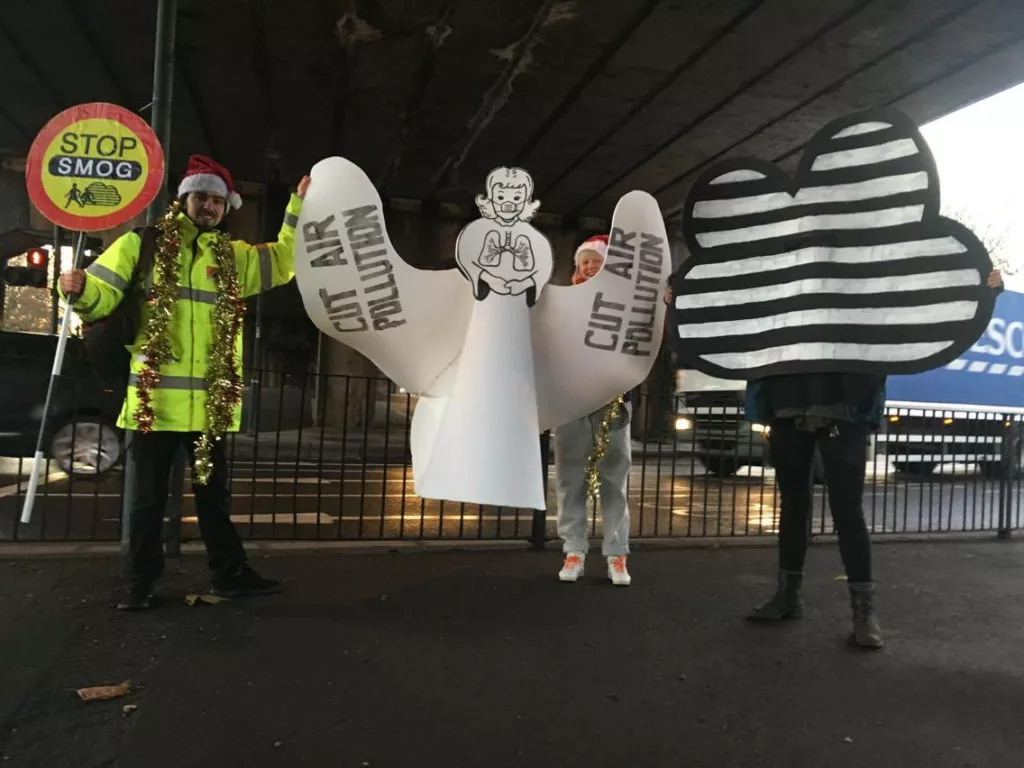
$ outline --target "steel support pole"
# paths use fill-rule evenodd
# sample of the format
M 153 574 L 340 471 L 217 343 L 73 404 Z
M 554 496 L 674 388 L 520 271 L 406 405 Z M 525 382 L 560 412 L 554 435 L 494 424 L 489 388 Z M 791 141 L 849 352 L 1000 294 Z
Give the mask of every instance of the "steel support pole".
M 177 0 L 158 0 L 154 60 L 151 123 L 163 149 L 165 160 L 165 167 L 170 168 L 170 150 L 174 78 L 175 74 L 175 46 L 176 42 Z M 154 225 L 167 205 L 167 185 L 165 180 L 161 183 L 159 193 L 147 212 L 147 225 Z
M 999 492 L 998 510 L 999 520 L 997 537 L 1002 540 L 1008 540 L 1012 539 L 1013 517 L 1013 495 L 1012 491 L 1016 473 L 1015 429 L 1012 417 L 1008 416 L 1003 428 L 1001 447 L 999 471 Z
M 534 510 L 532 516 L 530 541 L 532 550 L 541 551 L 545 549 L 546 537 L 546 508 Z M 541 468 L 543 480 L 543 487 L 545 500 L 547 496 L 548 482 L 551 431 L 546 431 L 539 436 L 541 455 Z
M 59 226 L 54 225 L 53 230 L 53 248 L 50 259 L 53 271 L 53 277 L 50 288 L 51 292 L 51 334 L 56 334 L 60 328 L 59 311 L 60 296 L 58 288 L 61 263 L 61 230 Z
M 157 7 L 153 72 L 153 87 L 150 123 L 160 142 L 165 158 L 165 168 L 170 166 L 171 118 L 172 112 L 177 12 L 178 0 L 158 0 Z M 122 516 L 122 549 L 126 548 L 130 538 L 130 514 L 135 494 L 133 431 L 129 429 L 126 434 L 125 448 L 124 490 Z M 148 226 L 154 225 L 167 204 L 166 180 L 162 180 L 159 193 L 147 211 L 146 222 Z M 180 500 L 181 490 L 180 486 L 170 489 Z
M 260 390 L 263 346 L 262 338 L 264 306 L 264 294 L 261 290 L 256 297 L 254 333 L 250 365 L 248 422 L 247 431 L 254 436 L 258 428 L 261 394 Z M 265 182 L 261 196 L 258 226 L 261 240 L 270 240 L 267 230 L 269 199 L 269 171 L 265 176 Z

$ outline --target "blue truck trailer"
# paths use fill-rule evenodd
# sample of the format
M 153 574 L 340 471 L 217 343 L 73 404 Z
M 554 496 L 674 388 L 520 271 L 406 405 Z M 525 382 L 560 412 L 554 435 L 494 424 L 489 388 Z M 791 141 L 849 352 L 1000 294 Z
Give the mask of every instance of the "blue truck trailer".
M 1015 461 L 1024 415 L 1024 294 L 1006 290 L 998 297 L 993 315 L 984 334 L 963 356 L 941 368 L 915 375 L 889 377 L 887 384 L 886 423 L 873 440 L 873 453 L 899 473 L 928 474 L 941 465 L 972 464 L 983 473 L 992 477 L 1019 463 Z M 679 370 L 676 382 L 677 402 L 676 427 L 680 445 L 689 445 L 711 473 L 728 475 L 745 465 L 762 466 L 768 464 L 767 426 L 747 421 L 743 413 L 744 381 L 717 379 L 695 371 Z

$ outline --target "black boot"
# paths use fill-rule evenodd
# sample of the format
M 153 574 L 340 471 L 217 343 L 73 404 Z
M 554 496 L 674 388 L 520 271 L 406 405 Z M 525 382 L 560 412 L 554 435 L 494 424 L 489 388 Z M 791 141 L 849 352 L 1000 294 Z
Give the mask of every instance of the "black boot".
M 151 584 L 145 583 L 133 583 L 127 588 L 122 596 L 116 604 L 116 609 L 120 611 L 141 611 L 148 610 L 151 606 L 154 599 L 153 588 Z
M 228 598 L 277 594 L 281 589 L 281 584 L 277 581 L 260 577 L 252 568 L 247 565 L 236 575 L 215 578 L 210 591 L 214 595 L 219 597 Z
M 851 643 L 862 648 L 874 650 L 881 649 L 884 645 L 881 629 L 875 615 L 874 606 L 874 586 L 871 582 L 862 584 L 849 584 L 853 622 L 853 630 L 850 636 Z
M 747 615 L 748 620 L 755 621 L 778 621 L 790 619 L 799 619 L 802 615 L 802 605 L 800 599 L 800 590 L 802 583 L 803 574 L 798 572 L 779 572 L 778 587 L 776 592 L 772 598 L 756 608 Z

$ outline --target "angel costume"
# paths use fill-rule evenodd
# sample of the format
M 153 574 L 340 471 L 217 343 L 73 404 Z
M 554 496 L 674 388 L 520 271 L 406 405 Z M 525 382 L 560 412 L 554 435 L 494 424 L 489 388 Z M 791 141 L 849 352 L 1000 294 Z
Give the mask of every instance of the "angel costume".
M 457 269 L 419 270 L 406 263 L 392 246 L 384 224 L 383 205 L 369 178 L 353 163 L 335 156 L 316 164 L 298 225 L 296 248 L 296 279 L 307 313 L 324 334 L 363 353 L 393 382 L 418 397 L 410 437 L 416 494 L 426 498 L 520 508 L 545 508 L 539 434 L 587 415 L 646 379 L 660 346 L 665 312 L 660 299 L 671 267 L 662 215 L 653 196 L 631 191 L 619 201 L 612 218 L 612 230 L 619 238 L 616 265 L 578 286 L 547 286 L 553 265 L 550 242 L 529 223 L 539 207 L 529 174 L 518 168 L 497 168 L 487 177 L 486 192 L 476 198 L 482 217 L 464 227 L 456 246 Z
M 531 204 L 532 181 L 523 170 L 500 168 L 490 174 L 487 185 L 489 195 L 476 201 L 484 218 L 470 223 L 460 234 L 456 246 L 456 263 L 473 286 L 474 304 L 451 396 L 438 413 L 415 412 L 413 430 L 418 433 L 428 422 L 436 436 L 422 472 L 415 472 L 418 493 L 425 497 L 536 509 L 545 508 L 539 437 L 540 433 L 529 311 L 550 278 L 553 267 L 550 241 L 528 222 L 537 208 Z M 430 471 L 434 462 L 443 462 L 452 471 Z

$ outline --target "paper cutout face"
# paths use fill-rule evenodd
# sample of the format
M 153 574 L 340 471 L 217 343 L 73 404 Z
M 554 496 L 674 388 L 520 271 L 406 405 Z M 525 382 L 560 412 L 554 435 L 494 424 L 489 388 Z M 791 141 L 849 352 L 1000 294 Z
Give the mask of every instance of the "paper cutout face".
M 496 220 L 508 227 L 516 221 L 529 222 L 540 207 L 540 202 L 533 200 L 534 183 L 529 173 L 520 168 L 499 167 L 490 172 L 486 180 L 486 195 L 478 195 L 475 201 L 483 218 Z
M 905 115 L 893 110 L 875 110 L 832 121 L 809 142 L 793 180 L 772 163 L 756 160 L 731 160 L 716 164 L 699 177 L 689 195 L 684 212 L 684 231 L 691 257 L 673 278 L 674 305 L 670 323 L 672 344 L 687 366 L 721 378 L 747 379 L 779 374 L 839 372 L 886 374 L 921 372 L 954 360 L 978 338 L 992 313 L 994 296 L 984 283 L 992 265 L 981 241 L 963 225 L 939 215 L 939 182 L 934 160 L 919 130 Z
M 488 196 L 478 195 L 476 202 L 483 218 L 468 225 L 460 234 L 456 248 L 456 260 L 462 273 L 472 285 L 475 299 L 483 300 L 493 293 L 499 296 L 525 297 L 527 306 L 533 306 L 550 277 L 553 267 L 550 242 L 540 231 L 527 223 L 539 209 L 540 202 L 532 200 L 533 180 L 524 169 L 503 167 L 493 170 L 487 177 Z

